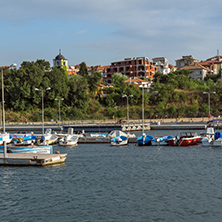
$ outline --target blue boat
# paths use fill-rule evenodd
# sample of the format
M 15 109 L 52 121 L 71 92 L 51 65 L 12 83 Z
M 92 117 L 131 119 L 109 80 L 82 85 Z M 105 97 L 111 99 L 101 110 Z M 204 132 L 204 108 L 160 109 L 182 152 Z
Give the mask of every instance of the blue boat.
M 53 147 L 51 146 L 7 146 L 7 153 L 28 153 L 45 154 L 53 154 Z M 0 153 L 4 153 L 4 146 L 1 145 L 0 148 Z
M 171 139 L 174 137 L 170 136 L 162 136 L 164 137 L 160 137 L 152 139 L 151 142 L 152 145 L 160 146 L 164 146 L 169 145 L 169 139 Z
M 115 138 L 111 139 L 111 146 L 123 146 L 128 144 L 128 137 L 124 136 L 116 136 L 118 137 L 113 137 Z
M 150 146 L 151 144 L 151 140 L 155 138 L 154 137 L 150 135 L 143 134 L 143 135 L 138 138 L 137 141 L 138 146 Z
M 13 139 L 14 145 L 17 146 L 24 146 L 33 145 L 36 141 L 37 140 L 37 136 L 31 134 L 29 135 L 22 135 L 18 137 L 14 138 Z

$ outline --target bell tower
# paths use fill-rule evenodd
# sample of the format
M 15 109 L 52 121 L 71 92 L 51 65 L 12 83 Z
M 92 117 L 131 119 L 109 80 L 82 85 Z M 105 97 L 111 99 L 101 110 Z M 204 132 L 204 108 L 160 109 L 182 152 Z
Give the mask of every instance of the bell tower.
M 60 67 L 66 70 L 67 72 L 68 64 L 68 60 L 66 59 L 65 58 L 61 53 L 61 48 L 59 51 L 59 55 L 56 56 L 54 60 L 53 58 L 53 67 Z

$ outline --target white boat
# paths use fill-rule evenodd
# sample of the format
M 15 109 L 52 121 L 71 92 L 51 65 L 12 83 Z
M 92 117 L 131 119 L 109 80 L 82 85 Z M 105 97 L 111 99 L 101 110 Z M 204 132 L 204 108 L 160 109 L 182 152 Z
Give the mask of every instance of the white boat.
M 13 138 L 12 140 L 15 146 L 23 146 L 34 145 L 37 139 L 37 135 L 36 137 L 33 133 L 29 134 L 16 134 L 18 135 L 13 134 Z
M 7 153 L 28 153 L 45 154 L 53 154 L 53 150 L 52 146 L 7 146 Z M 4 153 L 4 147 L 2 146 L 0 146 L 0 153 Z
M 76 146 L 79 138 L 77 135 L 73 134 L 73 128 L 68 128 L 68 134 L 63 137 L 61 137 L 63 138 L 59 140 L 59 145 L 62 146 Z
M 10 144 L 12 139 L 11 135 L 8 133 L 5 134 L 7 135 L 5 140 L 6 142 L 6 144 Z M 0 145 L 3 145 L 3 141 L 2 136 L 4 136 L 0 134 Z
M 58 137 L 53 134 L 52 135 L 52 130 L 50 129 L 46 129 L 46 130 L 45 134 L 41 136 L 41 138 L 37 140 L 37 144 L 40 145 L 51 145 L 57 143 L 58 139 Z
M 222 133 L 220 132 L 215 132 L 214 134 L 214 130 L 211 126 L 210 128 L 207 128 L 207 131 L 204 138 L 201 141 L 203 146 L 207 146 L 220 147 L 222 146 Z
M 107 137 L 108 135 L 108 133 L 102 133 L 92 132 L 88 135 L 90 135 L 90 137 Z
M 111 146 L 123 146 L 128 144 L 128 138 L 127 134 L 119 130 L 114 130 L 113 132 L 112 130 L 108 136 L 111 140 Z
M 128 144 L 128 137 L 122 136 L 116 136 L 118 137 L 113 137 L 115 138 L 111 139 L 111 146 L 124 146 Z

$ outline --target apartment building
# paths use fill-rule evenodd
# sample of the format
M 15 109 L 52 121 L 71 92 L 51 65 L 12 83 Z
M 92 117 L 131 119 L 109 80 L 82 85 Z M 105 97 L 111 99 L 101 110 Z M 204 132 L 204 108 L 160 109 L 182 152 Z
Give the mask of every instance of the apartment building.
M 152 78 L 154 75 L 156 71 L 156 68 L 150 60 L 146 57 L 136 57 L 132 58 L 125 58 L 124 60 L 120 61 L 112 62 L 110 67 L 107 68 L 107 74 L 108 75 L 104 76 L 104 82 L 105 80 L 107 84 L 111 84 L 112 82 L 112 75 L 116 73 L 121 73 L 129 78 L 141 78 L 143 79 L 148 78 Z
M 182 58 L 177 60 L 176 61 L 176 67 L 180 69 L 184 67 L 184 66 L 188 66 L 194 63 L 198 62 L 198 60 L 194 59 L 192 55 L 188 55 L 190 56 L 182 56 Z
M 171 71 L 170 67 L 168 66 L 170 65 L 168 60 L 164 57 L 158 57 L 151 59 L 153 60 L 153 64 L 156 66 L 157 70 L 157 72 L 160 72 L 165 75 L 169 74 Z

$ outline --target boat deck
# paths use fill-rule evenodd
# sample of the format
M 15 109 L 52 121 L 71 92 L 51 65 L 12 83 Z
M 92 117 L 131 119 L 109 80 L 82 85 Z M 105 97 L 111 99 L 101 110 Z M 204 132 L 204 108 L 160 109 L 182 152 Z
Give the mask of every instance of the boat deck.
M 67 157 L 67 154 L 43 154 L 25 153 L 7 153 L 5 159 L 3 153 L 0 153 L 0 165 L 7 165 L 26 166 L 43 166 L 55 164 L 59 164 L 64 163 Z

